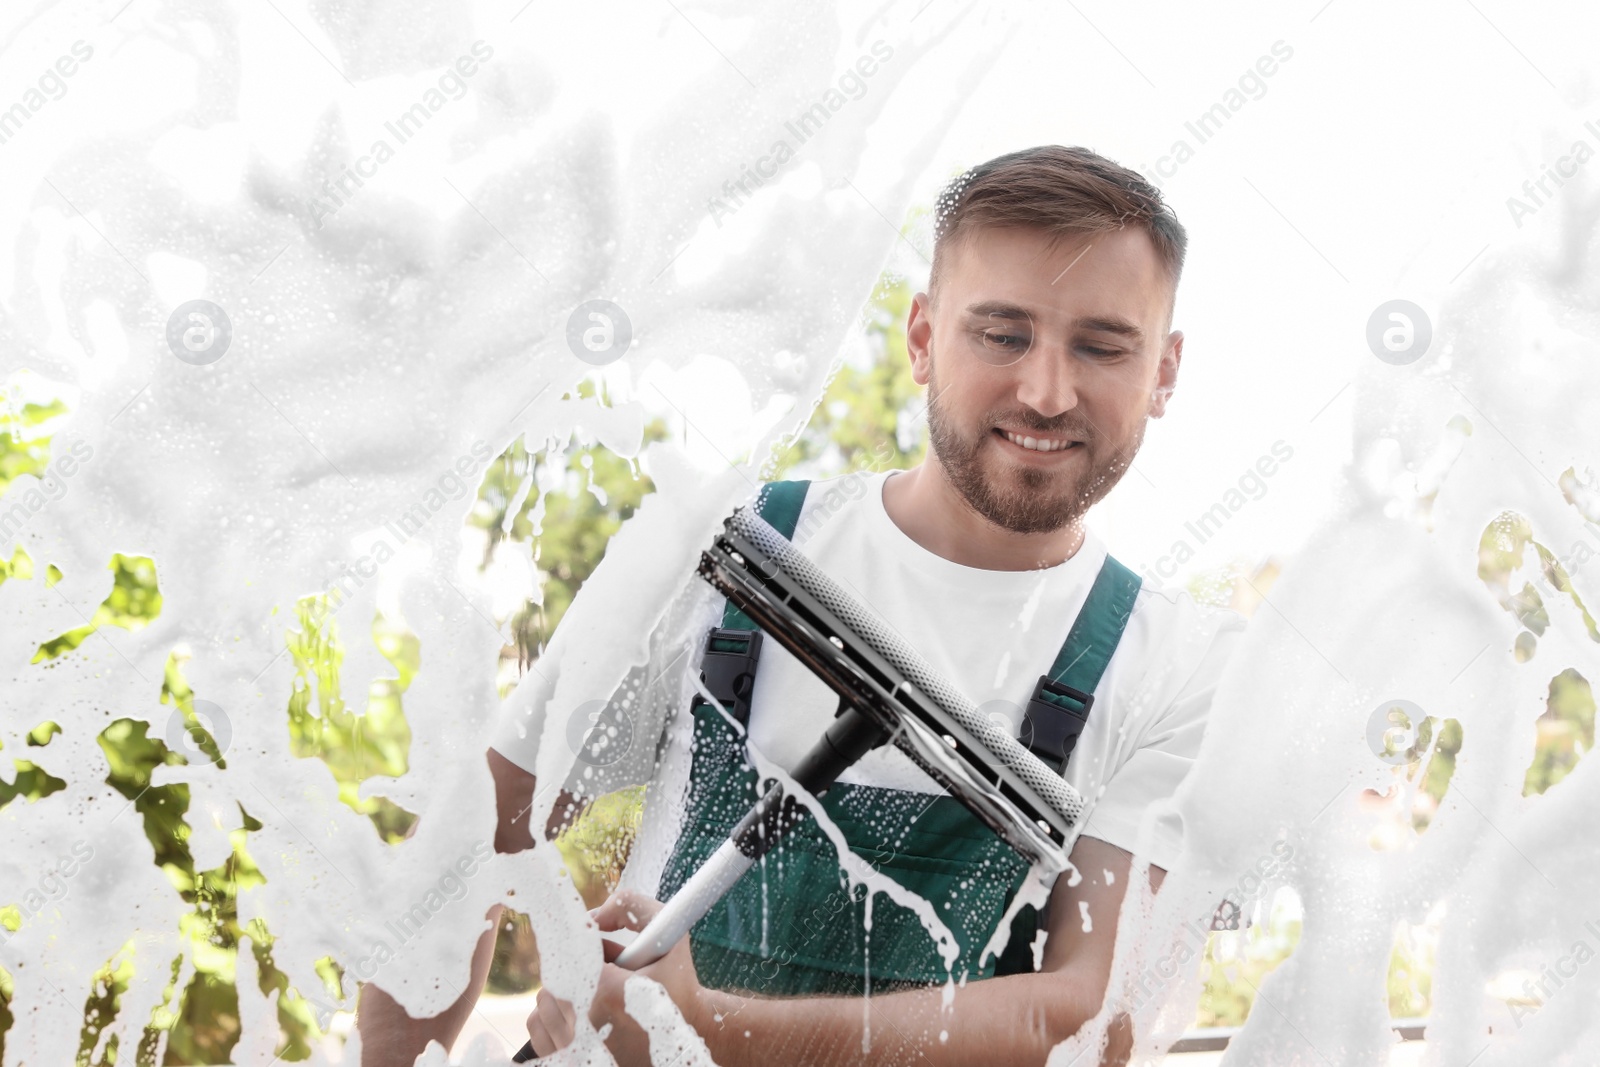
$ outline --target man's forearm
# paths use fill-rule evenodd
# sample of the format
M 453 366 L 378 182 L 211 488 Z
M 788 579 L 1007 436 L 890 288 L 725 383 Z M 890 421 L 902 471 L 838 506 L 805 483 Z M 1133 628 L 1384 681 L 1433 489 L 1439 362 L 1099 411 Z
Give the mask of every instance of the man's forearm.
M 982 979 L 955 991 L 949 1010 L 944 1009 L 944 988 L 910 990 L 870 997 L 761 998 L 705 990 L 702 1010 L 694 1021 L 720 1067 L 755 1067 L 775 1062 L 845 1064 L 927 1064 L 939 1067 L 979 1063 L 1044 1064 L 1052 1047 L 1075 1032 L 1099 1011 L 1102 985 L 1070 970 Z M 1104 1063 L 1120 1063 L 1127 1055 L 1126 1023 L 1115 1026 Z
M 412 1064 L 432 1040 L 437 1041 L 448 1051 L 463 1028 L 484 985 L 492 960 L 502 907 L 496 903 L 489 913 L 490 927 L 479 938 L 474 950 L 469 984 L 454 1003 L 439 1015 L 418 1019 L 411 1017 L 384 989 L 370 983 L 362 985 L 358 1005 L 357 1027 L 361 1036 L 363 1064 L 384 1067 Z M 529 818 L 536 796 L 537 780 L 492 749 L 487 754 L 488 765 L 496 784 L 497 823 L 494 844 L 495 852 L 509 855 L 534 846 Z M 544 826 L 544 838 L 552 840 L 583 811 L 589 801 L 562 789 Z
M 491 926 L 480 937 L 474 950 L 469 984 L 456 1002 L 438 1015 L 418 1019 L 411 1016 L 384 990 L 370 983 L 361 986 L 356 1024 L 361 1038 L 363 1064 L 387 1067 L 412 1064 L 432 1039 L 448 1050 L 459 1035 L 474 1007 L 492 961 L 502 906 L 497 904 L 490 911 Z

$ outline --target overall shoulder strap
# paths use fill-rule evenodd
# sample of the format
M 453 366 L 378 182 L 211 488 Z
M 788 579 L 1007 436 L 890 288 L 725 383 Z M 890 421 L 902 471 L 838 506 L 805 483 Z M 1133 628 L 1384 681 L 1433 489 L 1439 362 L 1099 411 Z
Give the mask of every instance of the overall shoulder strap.
M 749 715 L 749 704 L 763 636 L 754 622 L 730 600 L 726 600 L 720 627 L 711 629 L 701 663 L 701 677 L 708 690 L 739 723 L 747 724 Z M 809 484 L 808 480 L 773 481 L 764 485 L 758 497 L 757 506 L 760 516 L 786 538 L 793 539 Z
M 1083 606 L 1073 624 L 1049 672 L 1041 677 L 1025 714 L 1023 743 L 1057 771 L 1063 773 L 1093 704 L 1094 694 L 1131 616 L 1143 579 L 1108 554 Z
M 1064 773 L 1095 699 L 1094 694 L 1131 616 L 1143 579 L 1108 554 L 1083 605 L 1049 672 L 1041 676 L 1025 713 L 1021 743 L 1058 773 Z M 1032 905 L 1022 908 L 1013 920 L 1010 938 L 995 967 L 997 976 L 1033 972 L 1032 945 L 1040 918 Z
M 762 518 L 787 539 L 792 539 L 797 526 L 809 486 L 809 480 L 788 480 L 765 483 L 757 497 L 757 509 Z M 725 604 L 722 629 L 756 630 L 756 625 L 729 600 Z

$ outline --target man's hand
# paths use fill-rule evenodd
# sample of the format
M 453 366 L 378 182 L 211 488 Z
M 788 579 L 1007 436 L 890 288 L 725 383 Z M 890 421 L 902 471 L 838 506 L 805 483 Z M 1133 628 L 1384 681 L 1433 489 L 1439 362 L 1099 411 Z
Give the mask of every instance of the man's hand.
M 765 1067 L 774 1062 L 811 1062 L 835 1065 L 915 1064 L 919 1067 L 961 1067 L 976 1063 L 1044 1065 L 1052 1049 L 1098 1013 L 1105 999 L 1122 901 L 1129 879 L 1131 857 L 1126 851 L 1094 838 L 1078 837 L 1070 856 L 1081 877 L 1058 876 L 1049 901 L 1048 936 L 1040 971 L 965 983 L 947 1006 L 940 986 L 873 995 L 870 1002 L 871 1047 L 863 1046 L 864 1005 L 858 996 L 767 998 L 707 990 L 700 994 L 697 1022 L 716 1063 L 728 1067 Z M 1126 1063 L 1133 1034 L 1125 1016 L 1116 1016 L 1109 1030 L 1109 1044 L 1097 1062 L 1104 1067 Z M 1152 865 L 1149 883 L 1157 889 L 1165 872 Z
M 1080 878 L 1058 877 L 1050 899 L 1047 941 L 1040 971 L 967 983 L 947 1007 L 941 987 L 875 995 L 871 1002 L 873 1026 L 870 1050 L 862 1046 L 863 1006 L 859 997 L 766 998 L 706 990 L 699 984 L 686 937 L 664 959 L 633 973 L 607 962 L 589 1017 L 594 1026 L 613 1025 L 606 1044 L 623 1067 L 648 1064 L 648 1036 L 623 1009 L 623 983 L 636 972 L 662 983 L 683 1015 L 707 1043 L 716 1062 L 731 1067 L 762 1067 L 778 1060 L 836 1064 L 915 1063 L 930 1067 L 953 1067 L 970 1063 L 1043 1064 L 1054 1046 L 1099 1012 L 1106 993 L 1122 900 L 1128 881 L 1132 859 L 1126 851 L 1094 838 L 1079 837 L 1070 856 Z M 543 993 L 538 1008 L 528 1020 L 536 1051 L 543 1055 L 571 1041 L 572 1008 Z M 661 905 L 634 894 L 618 894 L 594 913 L 603 930 L 641 929 Z M 1113 1019 L 1099 1063 L 1105 1067 L 1126 1063 L 1134 1036 L 1125 1015 Z M 1165 872 L 1149 867 L 1151 888 L 1159 888 Z M 620 948 L 607 942 L 606 960 L 614 959 Z
M 501 908 L 497 903 L 488 913 L 489 928 L 479 937 L 473 956 L 470 984 L 454 1004 L 438 1015 L 415 1020 L 377 984 L 365 983 L 360 989 L 357 1026 L 361 1035 L 363 1064 L 384 1067 L 413 1063 L 432 1040 L 448 1049 L 455 1041 L 472 1010 L 491 966 Z M 485 755 L 495 784 L 497 817 L 495 852 L 511 854 L 534 846 L 528 817 L 538 792 L 536 778 L 491 748 Z M 544 837 L 552 840 L 583 808 L 588 801 L 561 790 L 546 823 Z
M 558 998 L 542 987 L 537 996 L 535 1009 L 529 1016 L 526 1023 L 530 1043 L 539 1058 L 546 1057 L 571 1043 L 575 1034 L 575 1012 L 570 1002 Z
M 590 1023 L 598 1030 L 610 1024 L 606 1045 L 621 1067 L 649 1067 L 649 1034 L 626 1012 L 624 988 L 627 979 L 638 974 L 662 984 L 689 1024 L 697 1029 L 703 1010 L 703 989 L 694 968 L 688 938 L 683 938 L 664 958 L 636 971 L 625 970 L 612 962 L 622 951 L 622 945 L 608 940 L 602 942 L 606 961 L 589 1014 Z M 575 1033 L 575 1012 L 571 1004 L 542 989 L 527 1024 L 533 1050 L 543 1057 L 571 1043 Z M 592 913 L 601 931 L 642 930 L 662 905 L 636 892 L 620 891 Z

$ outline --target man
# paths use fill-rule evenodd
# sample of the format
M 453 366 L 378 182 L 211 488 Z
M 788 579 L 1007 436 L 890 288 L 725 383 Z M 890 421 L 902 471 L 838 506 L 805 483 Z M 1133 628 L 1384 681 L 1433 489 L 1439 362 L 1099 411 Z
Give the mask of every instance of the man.
M 1055 880 L 1043 915 L 1000 928 L 1023 873 L 1013 856 L 893 747 L 869 752 L 826 797 L 850 849 L 893 877 L 920 878 L 926 905 L 840 886 L 837 852 L 822 838 L 780 842 L 783 858 L 764 861 L 670 955 L 639 972 L 660 982 L 720 1063 L 1044 1063 L 1050 1049 L 1099 1012 L 1106 993 L 1120 906 L 1136 848 L 1156 887 L 1181 850 L 1181 825 L 1144 814 L 1175 791 L 1197 752 L 1213 688 L 1244 620 L 1233 613 L 1203 611 L 1184 594 L 1141 588 L 1083 523 L 1083 514 L 1121 479 L 1139 449 L 1148 417 L 1162 417 L 1177 380 L 1184 336 L 1169 329 L 1187 238 L 1157 192 L 1135 173 L 1083 149 L 1047 146 L 1001 156 L 960 177 L 940 200 L 930 291 L 915 296 L 906 330 L 914 380 L 927 387 L 931 453 L 916 469 L 821 482 L 807 492 L 795 542 L 825 571 L 856 594 L 983 710 L 1025 735 L 1053 663 L 1099 660 L 1087 687 L 1095 700 L 1063 773 L 1091 805 L 1070 856 L 1076 873 Z M 696 864 L 696 841 L 717 834 L 740 790 L 754 787 L 748 748 L 788 769 L 825 729 L 836 707 L 830 692 L 775 642 L 765 645 L 736 730 L 704 702 L 673 721 L 660 762 L 647 767 L 656 826 L 677 820 L 678 839 L 658 879 L 642 876 L 598 911 L 601 929 L 639 928 Z M 489 758 L 500 793 L 503 851 L 533 844 L 514 817 L 532 798 L 536 733 L 502 731 Z M 626 972 L 608 963 L 589 1016 L 621 1063 L 648 1063 L 648 1038 L 623 1007 Z M 437 1018 L 391 1026 L 392 1002 L 372 989 L 363 1000 L 362 1037 L 414 1056 L 420 1035 L 458 1033 L 473 994 Z M 544 1055 L 571 1042 L 577 1023 L 570 1005 L 543 991 L 528 1027 L 534 1050 Z M 1125 1018 L 1116 1021 L 1104 1059 L 1120 1063 L 1131 1043 Z M 1074 622 L 1115 623 L 1097 647 Z M 492 936 L 480 941 L 474 988 L 482 981 Z M 1104 611 L 1106 589 L 1125 594 L 1120 611 Z M 563 798 L 546 835 L 575 805 Z M 962 986 L 945 1005 L 947 978 Z

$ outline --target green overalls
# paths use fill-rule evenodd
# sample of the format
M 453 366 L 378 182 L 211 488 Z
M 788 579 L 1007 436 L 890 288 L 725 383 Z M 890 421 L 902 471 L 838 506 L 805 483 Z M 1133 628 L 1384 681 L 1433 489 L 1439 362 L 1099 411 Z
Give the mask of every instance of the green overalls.
M 950 970 L 917 915 L 879 892 L 866 912 L 864 887 L 850 891 L 833 845 L 809 817 L 796 824 L 692 930 L 691 947 L 700 982 L 707 987 L 772 995 L 859 994 L 1031 971 L 1038 915 L 1031 905 L 1020 910 L 1003 954 L 979 959 L 1028 872 L 1028 864 L 954 797 L 838 782 L 820 800 L 855 854 L 931 904 L 956 940 L 960 952 Z M 1049 674 L 1041 678 L 1027 712 L 1022 742 L 1061 771 L 1093 702 L 1093 693 L 1130 617 L 1141 579 L 1109 555 Z M 758 799 L 758 776 L 746 753 L 743 730 L 728 721 L 749 713 L 742 700 L 717 708 L 697 696 L 692 705 L 693 754 L 683 831 L 662 876 L 657 899 L 668 900 L 719 845 Z M 792 537 L 809 483 L 789 480 L 764 486 L 759 505 L 762 517 L 786 537 Z M 755 630 L 755 625 L 730 602 L 725 606 L 723 630 Z

